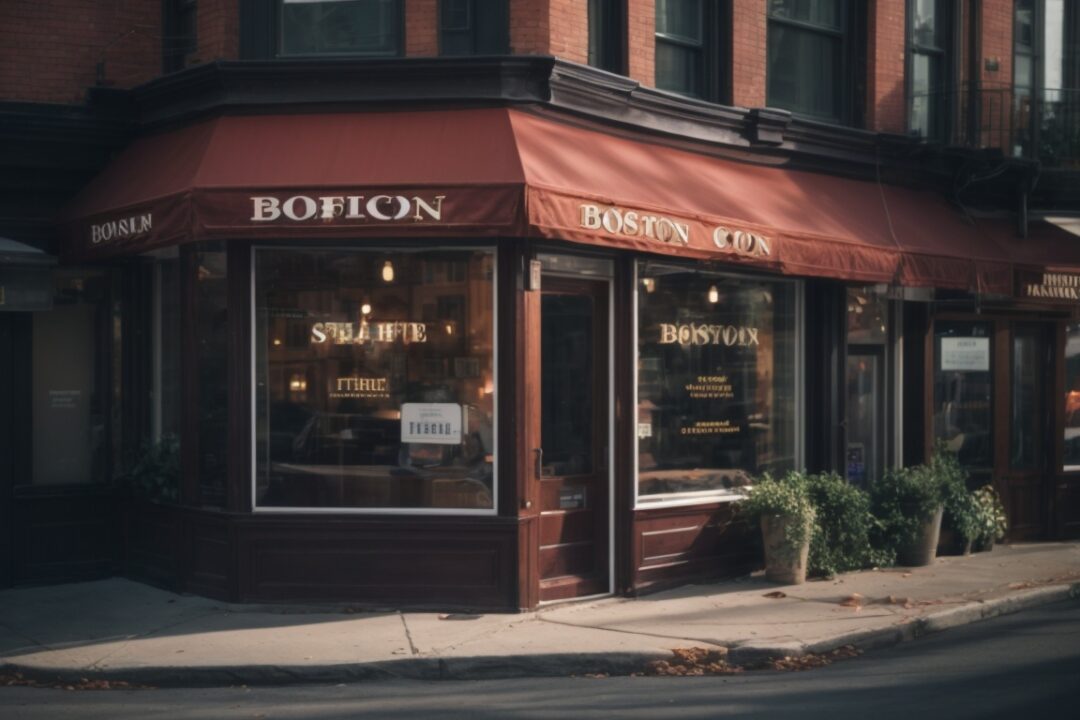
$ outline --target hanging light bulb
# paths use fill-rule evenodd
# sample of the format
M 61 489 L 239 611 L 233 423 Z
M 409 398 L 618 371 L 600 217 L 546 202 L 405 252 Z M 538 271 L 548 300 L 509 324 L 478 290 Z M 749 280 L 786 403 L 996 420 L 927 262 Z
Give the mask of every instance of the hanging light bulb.
M 386 260 L 382 268 L 381 275 L 383 280 L 388 283 L 393 281 L 395 276 L 394 268 L 390 260 Z
M 719 292 L 717 286 L 713 285 L 708 290 L 707 298 L 710 303 L 715 304 L 719 302 Z
M 652 293 L 655 289 L 656 283 L 654 278 L 644 278 L 642 281 L 644 287 L 647 293 Z
M 367 302 L 362 304 L 360 309 L 363 316 L 369 315 L 372 311 L 372 306 Z

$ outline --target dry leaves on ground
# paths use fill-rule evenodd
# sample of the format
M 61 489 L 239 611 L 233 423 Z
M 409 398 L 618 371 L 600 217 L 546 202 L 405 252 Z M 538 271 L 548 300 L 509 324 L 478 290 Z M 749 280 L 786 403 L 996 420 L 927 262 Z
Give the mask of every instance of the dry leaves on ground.
M 826 666 L 837 660 L 847 659 L 861 655 L 862 651 L 851 645 L 846 645 L 826 653 L 809 653 L 802 656 L 778 658 L 766 662 L 763 668 L 780 671 L 802 671 Z
M 151 686 L 137 685 L 123 681 L 81 678 L 78 682 L 50 681 L 43 681 L 26 677 L 19 672 L 8 674 L 0 672 L 0 686 L 17 686 L 60 689 L 71 691 L 96 690 L 114 690 L 147 689 Z
M 778 590 L 776 591 L 770 592 L 763 595 L 763 597 L 773 599 L 778 599 L 787 597 L 786 593 Z
M 656 676 L 684 676 L 727 675 L 739 673 L 743 671 L 742 667 L 730 665 L 726 660 L 727 648 L 710 649 L 693 647 L 672 649 L 673 659 L 653 661 L 647 664 L 645 674 Z
M 859 593 L 852 593 L 841 600 L 839 604 L 846 607 L 851 607 L 859 609 L 865 604 L 865 597 Z

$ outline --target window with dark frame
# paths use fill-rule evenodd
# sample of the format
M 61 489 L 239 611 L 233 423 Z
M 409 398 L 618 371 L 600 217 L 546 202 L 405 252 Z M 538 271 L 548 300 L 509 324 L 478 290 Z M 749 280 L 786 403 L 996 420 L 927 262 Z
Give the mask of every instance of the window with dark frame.
M 952 105 L 950 91 L 953 75 L 953 33 L 956 5 L 946 0 L 908 0 L 908 91 L 910 96 L 908 126 L 912 133 L 931 140 L 942 141 L 947 140 L 949 129 L 949 110 Z
M 816 119 L 853 125 L 859 121 L 857 97 L 863 84 L 859 79 L 864 70 L 862 33 L 865 29 L 865 3 L 842 0 L 768 0 L 767 67 L 767 104 Z
M 439 24 L 440 54 L 446 56 L 487 55 L 505 54 L 509 52 L 509 13 L 507 0 L 439 0 Z
M 197 50 L 197 0 L 166 0 L 163 4 L 162 35 L 163 72 L 170 73 L 183 69 L 188 63 L 188 57 Z
M 391 57 L 403 54 L 403 0 L 279 0 L 278 13 L 278 40 L 277 55 L 282 56 L 315 56 L 338 55 Z
M 588 65 L 619 74 L 625 74 L 627 70 L 625 41 L 626 31 L 625 0 L 589 0 L 587 8 L 588 14 Z
M 715 102 L 722 102 L 728 100 L 728 55 L 725 51 L 730 33 L 724 31 L 729 25 L 729 3 L 723 0 L 656 0 L 656 14 L 655 83 L 657 88 Z

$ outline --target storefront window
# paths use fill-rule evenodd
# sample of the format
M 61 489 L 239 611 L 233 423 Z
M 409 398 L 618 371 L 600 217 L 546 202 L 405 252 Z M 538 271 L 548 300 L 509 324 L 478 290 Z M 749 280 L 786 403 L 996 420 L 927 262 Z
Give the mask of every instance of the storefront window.
M 385 252 L 330 249 L 313 251 L 265 249 L 255 254 L 256 506 L 260 508 L 344 508 L 494 511 L 495 383 L 494 334 L 494 252 L 477 250 L 426 250 Z
M 1071 470 L 1080 470 L 1080 324 L 1068 325 L 1066 332 L 1065 359 L 1065 386 L 1064 461 L 1065 468 Z
M 936 439 L 957 454 L 962 465 L 969 468 L 989 468 L 993 466 L 992 427 L 992 344 L 990 323 L 941 321 L 935 324 L 934 393 L 934 434 Z
M 114 451 L 119 445 L 119 417 L 119 354 L 113 351 L 119 344 L 119 323 L 114 321 L 109 276 L 103 271 L 55 270 L 55 289 L 52 309 L 33 313 L 32 331 L 32 461 L 33 483 L 38 485 L 81 484 L 106 481 L 115 463 Z M 108 390 L 115 387 L 115 398 Z
M 197 338 L 198 428 L 198 474 L 201 502 L 206 505 L 224 506 L 228 464 L 228 345 L 227 254 L 221 244 L 206 244 L 195 253 L 196 272 L 194 277 Z
M 640 504 L 736 494 L 760 472 L 781 473 L 799 467 L 798 339 L 797 284 L 792 281 L 754 279 L 700 271 L 681 266 L 649 263 L 639 265 L 637 386 L 638 494 Z
M 279 53 L 285 56 L 340 55 L 393 56 L 401 54 L 402 26 L 402 0 L 281 0 L 279 21 L 280 33 Z

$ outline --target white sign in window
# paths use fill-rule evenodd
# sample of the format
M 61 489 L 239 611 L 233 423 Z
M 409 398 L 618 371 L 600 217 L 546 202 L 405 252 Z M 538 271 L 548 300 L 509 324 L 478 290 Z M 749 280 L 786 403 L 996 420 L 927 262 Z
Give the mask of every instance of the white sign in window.
M 401 406 L 401 442 L 452 445 L 460 444 L 462 440 L 463 412 L 461 405 L 453 403 L 406 403 Z
M 941 370 L 946 371 L 990 371 L 990 351 L 989 338 L 967 337 L 952 338 L 942 337 L 940 350 Z

